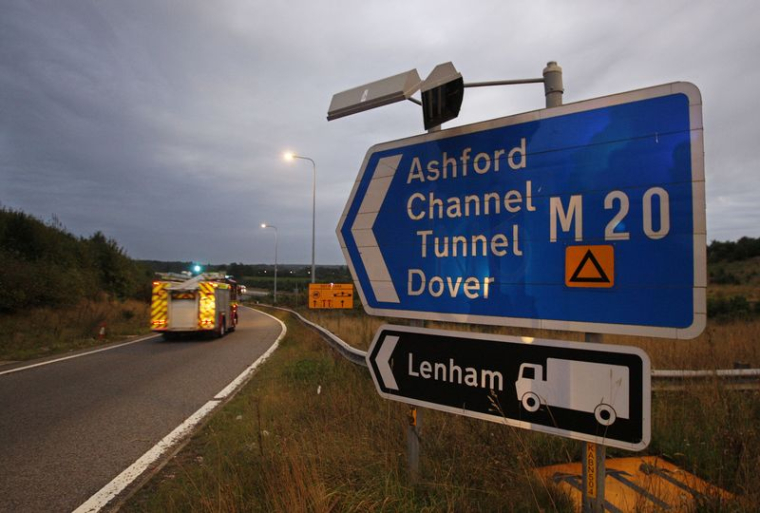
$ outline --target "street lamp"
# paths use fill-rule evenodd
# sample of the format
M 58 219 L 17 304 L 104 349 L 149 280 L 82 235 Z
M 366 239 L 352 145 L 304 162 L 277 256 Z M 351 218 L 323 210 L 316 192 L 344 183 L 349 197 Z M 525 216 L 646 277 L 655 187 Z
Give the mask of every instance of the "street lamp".
M 275 255 L 274 278 L 274 286 L 273 301 L 275 305 L 277 302 L 277 267 L 278 261 L 277 257 L 278 249 L 278 232 L 276 226 L 270 225 L 264 223 L 260 225 L 262 229 L 271 228 L 275 230 Z
M 313 195 L 312 208 L 312 259 L 311 282 L 315 283 L 316 276 L 315 269 L 315 210 L 316 188 L 316 165 L 314 160 L 308 157 L 297 155 L 291 152 L 284 153 L 284 159 L 290 161 L 296 159 L 307 160 L 311 162 L 313 167 L 313 186 L 312 191 Z

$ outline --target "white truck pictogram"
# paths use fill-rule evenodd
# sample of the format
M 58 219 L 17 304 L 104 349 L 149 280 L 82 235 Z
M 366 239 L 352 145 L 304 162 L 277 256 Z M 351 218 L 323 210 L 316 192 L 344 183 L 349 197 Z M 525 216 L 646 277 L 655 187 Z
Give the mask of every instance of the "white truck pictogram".
M 521 363 L 516 383 L 517 398 L 527 412 L 535 412 L 543 405 L 560 407 L 594 414 L 598 423 L 604 426 L 611 426 L 618 418 L 629 419 L 629 368 L 624 366 L 552 358 L 548 358 L 546 364 L 546 377 L 542 365 L 527 363 Z

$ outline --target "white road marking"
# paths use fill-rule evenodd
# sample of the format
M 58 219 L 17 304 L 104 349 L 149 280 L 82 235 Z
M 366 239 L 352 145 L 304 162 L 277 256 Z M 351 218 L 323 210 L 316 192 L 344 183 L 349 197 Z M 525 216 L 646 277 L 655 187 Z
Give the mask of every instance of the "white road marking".
M 106 347 L 94 350 L 76 354 L 54 359 L 8 370 L 4 371 L 0 371 L 0 376 L 26 370 L 59 362 L 71 359 L 89 355 L 114 349 L 139 342 L 145 341 L 158 336 L 159 335 L 152 335 Z
M 167 450 L 182 439 L 218 405 L 219 401 L 211 400 L 204 405 L 130 466 L 75 510 L 74 513 L 94 513 L 99 511 L 138 477 Z
M 224 400 L 232 396 L 252 374 L 254 370 L 266 360 L 274 351 L 288 331 L 285 324 L 274 316 L 258 310 L 250 309 L 276 320 L 281 325 L 282 331 L 271 347 L 211 400 L 204 405 L 125 470 L 76 509 L 73 513 L 96 513 L 102 510 L 107 504 L 121 493 L 168 450 L 187 436 Z
M 283 331 L 274 344 L 263 354 L 248 368 L 213 398 L 216 400 L 222 400 L 227 398 L 232 394 L 254 373 L 256 369 L 268 359 L 277 347 L 281 338 L 283 338 L 287 331 L 284 323 L 275 317 L 258 310 L 254 310 L 277 320 L 281 325 Z

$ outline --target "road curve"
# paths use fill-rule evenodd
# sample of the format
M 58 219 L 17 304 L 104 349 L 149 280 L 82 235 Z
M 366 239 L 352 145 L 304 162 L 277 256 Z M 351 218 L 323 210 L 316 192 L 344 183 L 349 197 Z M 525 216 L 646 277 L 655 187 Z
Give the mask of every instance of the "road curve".
M 104 486 L 218 393 L 268 349 L 281 333 L 281 325 L 273 319 L 256 311 L 242 308 L 238 329 L 222 339 L 165 342 L 158 337 L 100 352 L 0 376 L 0 511 L 31 512 L 72 511 Z

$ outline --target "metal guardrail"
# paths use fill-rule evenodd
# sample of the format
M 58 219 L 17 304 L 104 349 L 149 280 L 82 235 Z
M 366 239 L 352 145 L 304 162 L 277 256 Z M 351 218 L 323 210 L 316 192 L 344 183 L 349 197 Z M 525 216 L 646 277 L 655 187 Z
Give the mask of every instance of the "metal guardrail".
M 703 383 L 717 380 L 726 388 L 732 390 L 755 390 L 760 389 L 760 369 L 723 369 L 719 370 L 652 370 L 653 391 L 672 391 L 683 390 L 687 383 Z
M 760 369 L 727 369 L 723 370 L 652 370 L 653 391 L 667 391 L 684 390 L 686 383 L 705 382 L 714 379 L 720 380 L 728 388 L 734 390 L 755 390 L 760 389 Z M 356 349 L 325 328 L 307 319 L 294 310 L 280 307 L 270 306 L 272 308 L 288 312 L 294 315 L 303 323 L 316 331 L 339 353 L 352 363 L 366 367 L 366 352 Z
M 700 378 L 704 379 L 715 378 L 760 378 L 760 369 L 729 369 L 725 370 L 652 370 L 652 378 L 671 379 L 689 379 Z
M 328 330 L 310 321 L 293 310 L 286 308 L 271 306 L 272 308 L 288 312 L 294 315 L 303 323 L 316 331 L 337 351 L 345 358 L 353 363 L 367 368 L 366 357 L 366 352 L 357 349 L 351 346 L 347 343 Z

